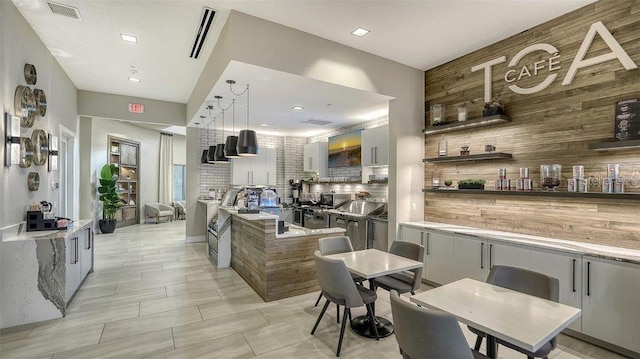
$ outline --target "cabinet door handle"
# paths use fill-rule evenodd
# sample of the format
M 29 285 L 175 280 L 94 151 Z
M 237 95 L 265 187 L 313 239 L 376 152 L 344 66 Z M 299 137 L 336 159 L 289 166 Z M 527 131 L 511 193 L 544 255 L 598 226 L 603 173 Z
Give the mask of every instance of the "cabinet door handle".
M 590 291 L 590 262 L 587 262 L 587 296 L 590 296 L 591 292 Z
M 85 249 L 90 250 L 91 248 L 91 230 L 89 229 L 87 229 L 87 248 Z
M 374 149 L 375 158 L 375 162 L 376 164 L 378 163 L 377 158 L 377 151 L 378 147 L 376 146 Z
M 493 268 L 492 267 L 492 251 L 493 245 L 491 244 L 489 244 L 489 269 Z
M 481 243 L 481 269 L 484 269 L 484 243 Z
M 576 259 L 573 259 L 572 272 L 572 291 L 575 292 L 576 292 Z
M 248 171 L 247 174 L 247 184 L 251 183 L 250 182 L 250 171 Z
M 421 232 L 421 237 L 420 241 L 421 245 L 425 246 L 424 245 L 424 232 Z
M 374 147 L 371 147 L 371 163 L 374 163 Z
M 426 247 L 427 255 L 430 255 L 430 233 L 427 233 L 427 242 Z

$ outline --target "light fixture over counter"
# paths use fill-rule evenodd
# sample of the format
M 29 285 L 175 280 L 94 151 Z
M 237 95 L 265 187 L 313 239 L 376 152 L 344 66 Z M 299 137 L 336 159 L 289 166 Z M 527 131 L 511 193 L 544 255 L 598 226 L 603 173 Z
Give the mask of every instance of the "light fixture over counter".
M 231 92 L 235 95 L 239 96 L 245 93 L 247 94 L 247 125 L 245 130 L 241 130 L 238 137 L 237 150 L 239 156 L 244 157 L 250 157 L 257 156 L 258 149 L 258 145 L 257 136 L 255 131 L 249 129 L 250 104 L 249 87 L 247 83 L 246 90 L 241 93 L 235 93 L 233 90 L 233 86 L 236 82 L 233 80 L 228 80 L 225 82 L 229 83 Z

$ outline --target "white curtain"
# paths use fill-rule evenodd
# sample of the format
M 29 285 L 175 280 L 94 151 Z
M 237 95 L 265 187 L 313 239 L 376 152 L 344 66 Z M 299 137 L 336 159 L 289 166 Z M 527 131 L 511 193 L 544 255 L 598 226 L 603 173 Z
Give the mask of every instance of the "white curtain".
M 159 203 L 169 204 L 173 202 L 173 136 L 170 134 L 161 133 L 160 142 L 160 152 L 159 175 Z

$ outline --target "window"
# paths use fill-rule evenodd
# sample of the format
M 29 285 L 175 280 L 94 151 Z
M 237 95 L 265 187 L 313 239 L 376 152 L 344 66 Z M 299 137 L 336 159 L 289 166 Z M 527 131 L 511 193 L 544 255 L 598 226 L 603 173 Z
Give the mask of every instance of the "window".
M 186 165 L 174 165 L 173 176 L 173 196 L 174 201 L 184 201 L 186 196 L 186 186 L 185 177 Z

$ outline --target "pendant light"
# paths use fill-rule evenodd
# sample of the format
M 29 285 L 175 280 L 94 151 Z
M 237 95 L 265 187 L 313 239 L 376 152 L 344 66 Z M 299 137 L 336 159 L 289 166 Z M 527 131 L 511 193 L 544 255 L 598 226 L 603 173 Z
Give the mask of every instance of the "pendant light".
M 226 137 L 225 146 L 225 154 L 227 158 L 240 158 L 237 150 L 238 136 L 235 136 L 235 98 L 232 101 L 232 107 L 233 113 L 232 120 L 233 118 L 232 125 L 232 131 L 231 135 Z
M 216 145 L 215 144 L 215 117 L 212 122 L 213 122 L 214 128 L 213 127 L 214 135 L 214 145 L 210 145 L 208 149 L 207 160 L 208 158 L 208 163 L 212 163 L 212 164 L 216 163 L 215 158 Z M 210 143 L 208 138 L 209 134 L 209 128 L 207 124 L 207 143 Z
M 229 159 L 225 156 L 225 144 L 221 142 L 221 143 L 217 144 L 216 147 L 215 158 L 217 163 L 229 163 Z M 224 138 L 224 111 L 226 110 L 221 107 L 222 125 L 221 137 Z M 215 96 L 219 103 L 219 101 L 222 97 L 220 96 Z M 214 135 L 214 141 L 215 139 L 215 133 Z M 214 126 L 215 128 L 215 123 Z
M 208 149 L 204 149 L 202 152 L 201 158 L 200 159 L 200 163 L 203 164 L 208 163 Z M 201 122 L 199 123 L 195 123 L 198 127 L 200 135 L 200 143 L 202 143 L 203 136 L 202 133 L 203 127 L 198 126 L 202 123 L 204 123 L 204 120 L 205 116 L 200 116 L 201 120 Z
M 249 108 L 250 104 L 249 97 L 249 85 L 248 83 L 245 91 L 247 94 L 247 126 L 245 130 L 241 130 L 238 137 L 237 150 L 239 156 L 244 157 L 250 157 L 257 156 L 258 148 L 258 143 L 257 139 L 256 132 L 252 130 L 249 130 Z M 237 96 L 242 94 L 235 94 L 233 91 L 232 86 L 236 82 L 233 80 L 227 80 L 226 82 L 230 84 L 231 92 Z

